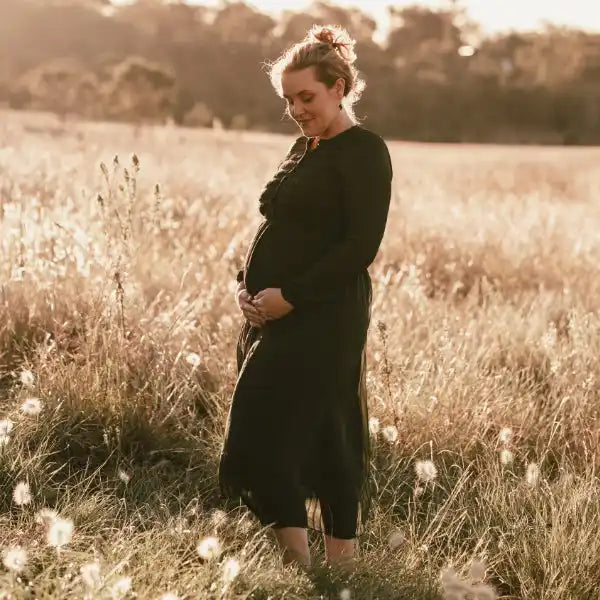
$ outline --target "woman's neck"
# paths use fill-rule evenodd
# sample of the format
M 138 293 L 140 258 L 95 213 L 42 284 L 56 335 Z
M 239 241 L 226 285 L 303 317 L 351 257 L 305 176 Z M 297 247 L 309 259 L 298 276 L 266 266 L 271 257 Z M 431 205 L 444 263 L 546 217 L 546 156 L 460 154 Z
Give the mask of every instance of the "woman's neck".
M 346 112 L 347 111 L 343 110 L 338 117 L 336 117 L 328 127 L 318 138 L 321 139 L 328 139 L 335 136 L 345 130 L 351 127 L 355 124 Z

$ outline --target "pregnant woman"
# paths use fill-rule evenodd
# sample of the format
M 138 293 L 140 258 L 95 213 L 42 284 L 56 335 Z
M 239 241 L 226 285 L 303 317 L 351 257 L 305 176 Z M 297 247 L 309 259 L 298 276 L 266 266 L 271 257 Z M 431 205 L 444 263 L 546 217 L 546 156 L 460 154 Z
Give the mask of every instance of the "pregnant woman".
M 368 269 L 378 251 L 385 230 L 391 194 L 392 167 L 387 147 L 382 138 L 355 122 L 352 109 L 364 86 L 354 66 L 354 42 L 342 28 L 314 26 L 303 40 L 289 49 L 270 67 L 271 80 L 301 132 L 260 197 L 259 211 L 264 217 L 246 255 L 244 269 L 238 273 L 237 302 L 245 317 L 237 344 L 238 375 L 229 412 L 219 467 L 219 483 L 224 496 L 241 499 L 264 525 L 271 525 L 285 561 L 310 566 L 307 527 L 323 532 L 327 563 L 353 563 L 357 536 L 362 532 L 370 507 L 368 414 L 365 381 L 365 347 L 370 318 L 372 290 Z

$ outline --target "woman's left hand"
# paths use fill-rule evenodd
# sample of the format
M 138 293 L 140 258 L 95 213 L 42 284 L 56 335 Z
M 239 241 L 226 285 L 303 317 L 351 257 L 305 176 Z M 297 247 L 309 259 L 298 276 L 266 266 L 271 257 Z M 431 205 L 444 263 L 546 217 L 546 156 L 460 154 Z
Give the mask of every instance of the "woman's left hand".
M 265 315 L 267 319 L 271 320 L 281 318 L 293 310 L 293 305 L 286 301 L 281 294 L 281 288 L 267 288 L 260 291 L 253 297 L 252 304 L 258 308 Z

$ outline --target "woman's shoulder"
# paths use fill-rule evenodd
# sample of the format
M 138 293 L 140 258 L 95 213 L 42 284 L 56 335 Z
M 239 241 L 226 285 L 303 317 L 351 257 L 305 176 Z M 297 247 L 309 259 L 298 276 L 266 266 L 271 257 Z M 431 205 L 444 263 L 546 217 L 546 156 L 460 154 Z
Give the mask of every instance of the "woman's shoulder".
M 353 138 L 354 144 L 351 145 L 355 147 L 358 145 L 371 148 L 387 149 L 387 145 L 383 137 L 371 130 L 361 125 L 354 126 L 354 134 Z
M 341 160 L 347 167 L 353 164 L 370 163 L 380 163 L 391 164 L 391 160 L 389 150 L 386 142 L 382 136 L 371 130 L 360 125 L 354 127 L 350 135 L 346 137 L 341 145 L 338 155 Z

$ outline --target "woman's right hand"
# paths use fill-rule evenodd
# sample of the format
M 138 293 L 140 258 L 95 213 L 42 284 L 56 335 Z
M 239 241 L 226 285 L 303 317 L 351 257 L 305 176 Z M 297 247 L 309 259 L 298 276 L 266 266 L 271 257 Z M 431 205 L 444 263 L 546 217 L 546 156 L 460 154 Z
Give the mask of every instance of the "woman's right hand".
M 266 322 L 266 317 L 259 310 L 259 309 L 252 304 L 252 297 L 241 283 L 236 292 L 236 301 L 245 318 L 255 327 L 262 327 Z

